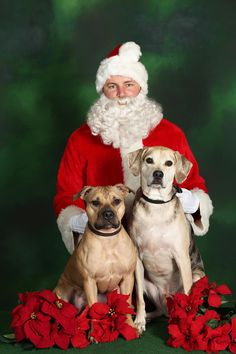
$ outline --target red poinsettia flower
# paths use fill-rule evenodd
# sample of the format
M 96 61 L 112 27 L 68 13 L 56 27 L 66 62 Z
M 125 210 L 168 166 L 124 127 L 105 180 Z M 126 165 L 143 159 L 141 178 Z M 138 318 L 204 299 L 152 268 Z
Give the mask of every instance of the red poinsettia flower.
M 38 296 L 38 292 L 34 292 L 33 294 L 27 293 L 26 292 L 25 297 L 23 294 L 19 294 L 19 299 L 23 301 L 23 303 L 19 305 L 14 308 L 11 314 L 12 318 L 11 327 L 12 328 L 14 329 L 15 335 L 17 341 L 21 341 L 25 339 L 26 337 L 25 329 L 24 328 L 24 324 L 28 321 L 34 320 L 36 316 L 38 320 L 38 314 L 40 311 L 41 302 Z M 44 317 L 48 319 L 49 321 L 49 319 L 48 315 Z
M 65 332 L 64 328 L 56 321 L 52 324 L 51 333 L 51 339 L 53 340 L 53 344 L 55 344 L 60 348 L 66 350 L 69 348 L 70 343 L 71 335 Z
M 217 286 L 215 282 L 209 283 L 208 276 L 205 276 L 199 280 L 195 283 L 193 284 L 190 295 L 199 297 L 203 296 L 207 296 L 208 298 L 208 304 L 211 306 L 216 307 L 220 306 L 221 302 L 221 295 L 228 295 L 232 293 L 228 286 L 224 284 Z
M 208 304 L 213 307 L 218 307 L 221 305 L 222 301 L 222 295 L 228 295 L 232 293 L 228 286 L 224 284 L 217 286 L 213 283 L 212 284 L 211 288 L 209 291 L 208 300 Z
M 114 319 L 117 315 L 134 314 L 135 314 L 135 312 L 128 302 L 129 295 L 118 294 L 117 290 L 115 290 L 108 294 L 107 295 L 107 304 L 103 303 L 96 303 L 92 305 L 89 311 L 89 316 L 93 319 L 103 319 L 110 318 Z
M 176 321 L 170 321 L 168 326 L 168 330 L 170 337 L 167 344 L 174 347 L 181 347 L 188 351 L 193 350 L 206 350 L 208 347 L 208 339 L 204 331 L 205 326 L 209 320 L 213 320 L 218 321 L 220 318 L 216 311 L 211 310 L 207 310 L 204 315 L 193 317 L 182 318 Z
M 207 326 L 205 330 L 206 332 L 206 337 L 209 341 L 207 351 L 212 352 L 216 353 L 221 350 L 224 350 L 229 346 L 230 342 L 230 338 L 229 334 L 231 329 L 231 325 L 229 323 L 225 323 L 225 324 L 219 326 L 215 328 L 210 328 L 212 327 Z
M 90 333 L 89 334 L 90 339 L 92 339 L 92 341 L 99 342 L 111 342 L 117 339 L 119 335 L 119 332 L 117 328 L 116 329 L 115 321 L 111 321 L 110 319 L 106 318 L 105 319 L 101 319 L 97 320 L 98 319 L 92 319 L 91 321 L 92 325 L 91 326 L 92 328 Z
M 125 339 L 130 340 L 138 337 L 137 330 L 128 324 L 126 315 L 136 314 L 133 309 L 128 302 L 129 295 L 118 294 L 116 290 L 107 295 L 107 304 L 101 303 L 96 303 L 92 305 L 89 311 L 89 315 L 92 320 L 92 329 L 90 335 L 95 341 L 100 342 L 108 342 L 117 339 L 119 332 Z
M 43 314 L 39 312 L 37 313 L 32 313 L 30 318 L 24 323 L 23 328 L 25 336 L 25 338 L 29 340 L 38 348 L 48 348 L 53 346 L 53 341 L 51 338 L 50 334 L 51 330 L 50 317 L 48 316 L 43 315 Z
M 209 284 L 208 278 L 209 277 L 205 276 L 203 277 L 197 281 L 192 285 L 191 292 L 192 296 L 201 297 L 202 295 L 206 295 L 208 294 L 210 285 Z
M 185 320 L 181 320 L 179 324 L 175 324 L 173 323 L 169 324 L 168 329 L 170 336 L 167 342 L 168 345 L 176 348 L 181 347 L 187 351 L 191 351 L 194 350 L 194 342 L 191 337 L 190 334 L 190 327 L 187 325 Z
M 236 354 L 236 317 L 233 317 L 231 320 L 231 331 L 230 336 L 231 340 L 229 345 L 229 349 L 232 353 Z
M 42 312 L 50 316 L 54 319 L 63 327 L 66 332 L 71 334 L 75 334 L 76 330 L 76 322 L 75 318 L 78 313 L 78 310 L 71 304 L 63 300 L 56 297 L 55 301 L 53 302 L 44 301 L 41 308 Z
M 71 342 L 74 348 L 79 348 L 81 349 L 87 347 L 90 343 L 88 339 L 87 332 L 90 328 L 90 319 L 87 318 L 89 308 L 87 305 L 81 314 L 76 317 L 76 334 L 71 338 Z
M 167 306 L 169 315 L 171 320 L 181 319 L 188 318 L 186 317 L 191 318 L 195 317 L 199 307 L 203 302 L 203 300 L 204 299 L 193 296 L 184 294 L 185 293 L 177 293 L 172 296 L 167 298 Z

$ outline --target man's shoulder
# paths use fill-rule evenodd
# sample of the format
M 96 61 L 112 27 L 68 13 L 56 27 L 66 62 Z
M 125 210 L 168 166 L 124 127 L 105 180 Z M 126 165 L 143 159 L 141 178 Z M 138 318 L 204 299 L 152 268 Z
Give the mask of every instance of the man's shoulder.
M 181 128 L 179 126 L 165 118 L 163 118 L 157 126 L 153 129 L 153 133 L 160 133 L 161 131 L 168 132 L 174 134 L 183 134 L 183 132 Z
M 84 140 L 86 140 L 91 139 L 92 135 L 89 127 L 86 122 L 78 128 L 70 135 L 69 140 L 70 141 L 74 143 L 78 142 L 78 143 Z

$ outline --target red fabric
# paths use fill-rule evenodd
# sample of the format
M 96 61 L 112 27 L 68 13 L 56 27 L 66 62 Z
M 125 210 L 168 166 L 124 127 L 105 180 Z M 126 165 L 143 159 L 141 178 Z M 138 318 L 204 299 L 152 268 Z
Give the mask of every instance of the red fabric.
M 119 54 L 119 50 L 121 46 L 121 44 L 120 44 L 116 46 L 112 51 L 108 53 L 107 58 L 109 58 L 115 56 Z
M 54 205 L 56 216 L 63 209 L 73 204 L 84 209 L 84 203 L 79 199 L 75 201 L 72 200 L 73 195 L 78 192 L 86 185 L 111 185 L 124 182 L 121 158 L 119 149 L 115 149 L 110 145 L 106 145 L 102 143 L 100 136 L 93 136 L 87 124 L 84 124 L 74 132 L 70 137 L 68 141 L 63 155 L 61 161 L 58 173 L 57 190 L 54 200 Z M 186 180 L 180 186 L 188 189 L 199 188 L 207 192 L 204 180 L 199 174 L 198 165 L 189 146 L 184 134 L 181 129 L 174 124 L 163 118 L 160 123 L 154 128 L 147 138 L 143 140 L 143 146 L 164 146 L 180 152 L 182 154 L 194 164 Z

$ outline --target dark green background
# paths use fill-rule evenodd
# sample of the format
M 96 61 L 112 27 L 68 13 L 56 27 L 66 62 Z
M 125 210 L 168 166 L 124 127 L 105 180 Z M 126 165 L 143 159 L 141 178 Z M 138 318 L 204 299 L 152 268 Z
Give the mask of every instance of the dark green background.
M 206 271 L 212 281 L 225 282 L 235 291 L 235 244 L 235 166 L 236 86 L 236 0 L 128 0 L 124 1 L 86 0 L 16 0 L 10 1 L 0 0 L 0 82 L 1 86 L 0 103 L 0 161 L 1 235 L 0 239 L 1 265 L 1 282 L 0 303 L 1 309 L 11 309 L 16 303 L 16 294 L 20 292 L 53 288 L 68 256 L 55 222 L 52 204 L 59 161 L 69 134 L 85 120 L 87 110 L 97 97 L 94 85 L 96 71 L 99 63 L 114 46 L 125 41 L 133 40 L 140 44 L 143 52 L 143 61 L 149 72 L 149 94 L 163 105 L 165 116 L 183 128 L 199 163 L 201 174 L 205 177 L 215 208 L 209 233 L 197 241 L 205 262 Z

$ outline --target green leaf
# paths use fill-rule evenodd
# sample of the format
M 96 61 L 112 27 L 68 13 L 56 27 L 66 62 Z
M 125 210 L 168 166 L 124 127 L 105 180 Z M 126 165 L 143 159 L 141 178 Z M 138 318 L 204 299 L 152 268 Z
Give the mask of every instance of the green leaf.
M 0 341 L 4 343 L 11 344 L 12 344 L 16 343 L 15 334 L 13 333 L 8 334 L 0 335 Z
M 210 327 L 213 329 L 217 328 L 219 324 L 219 321 L 215 319 L 212 319 L 207 322 L 207 323 L 209 326 Z

